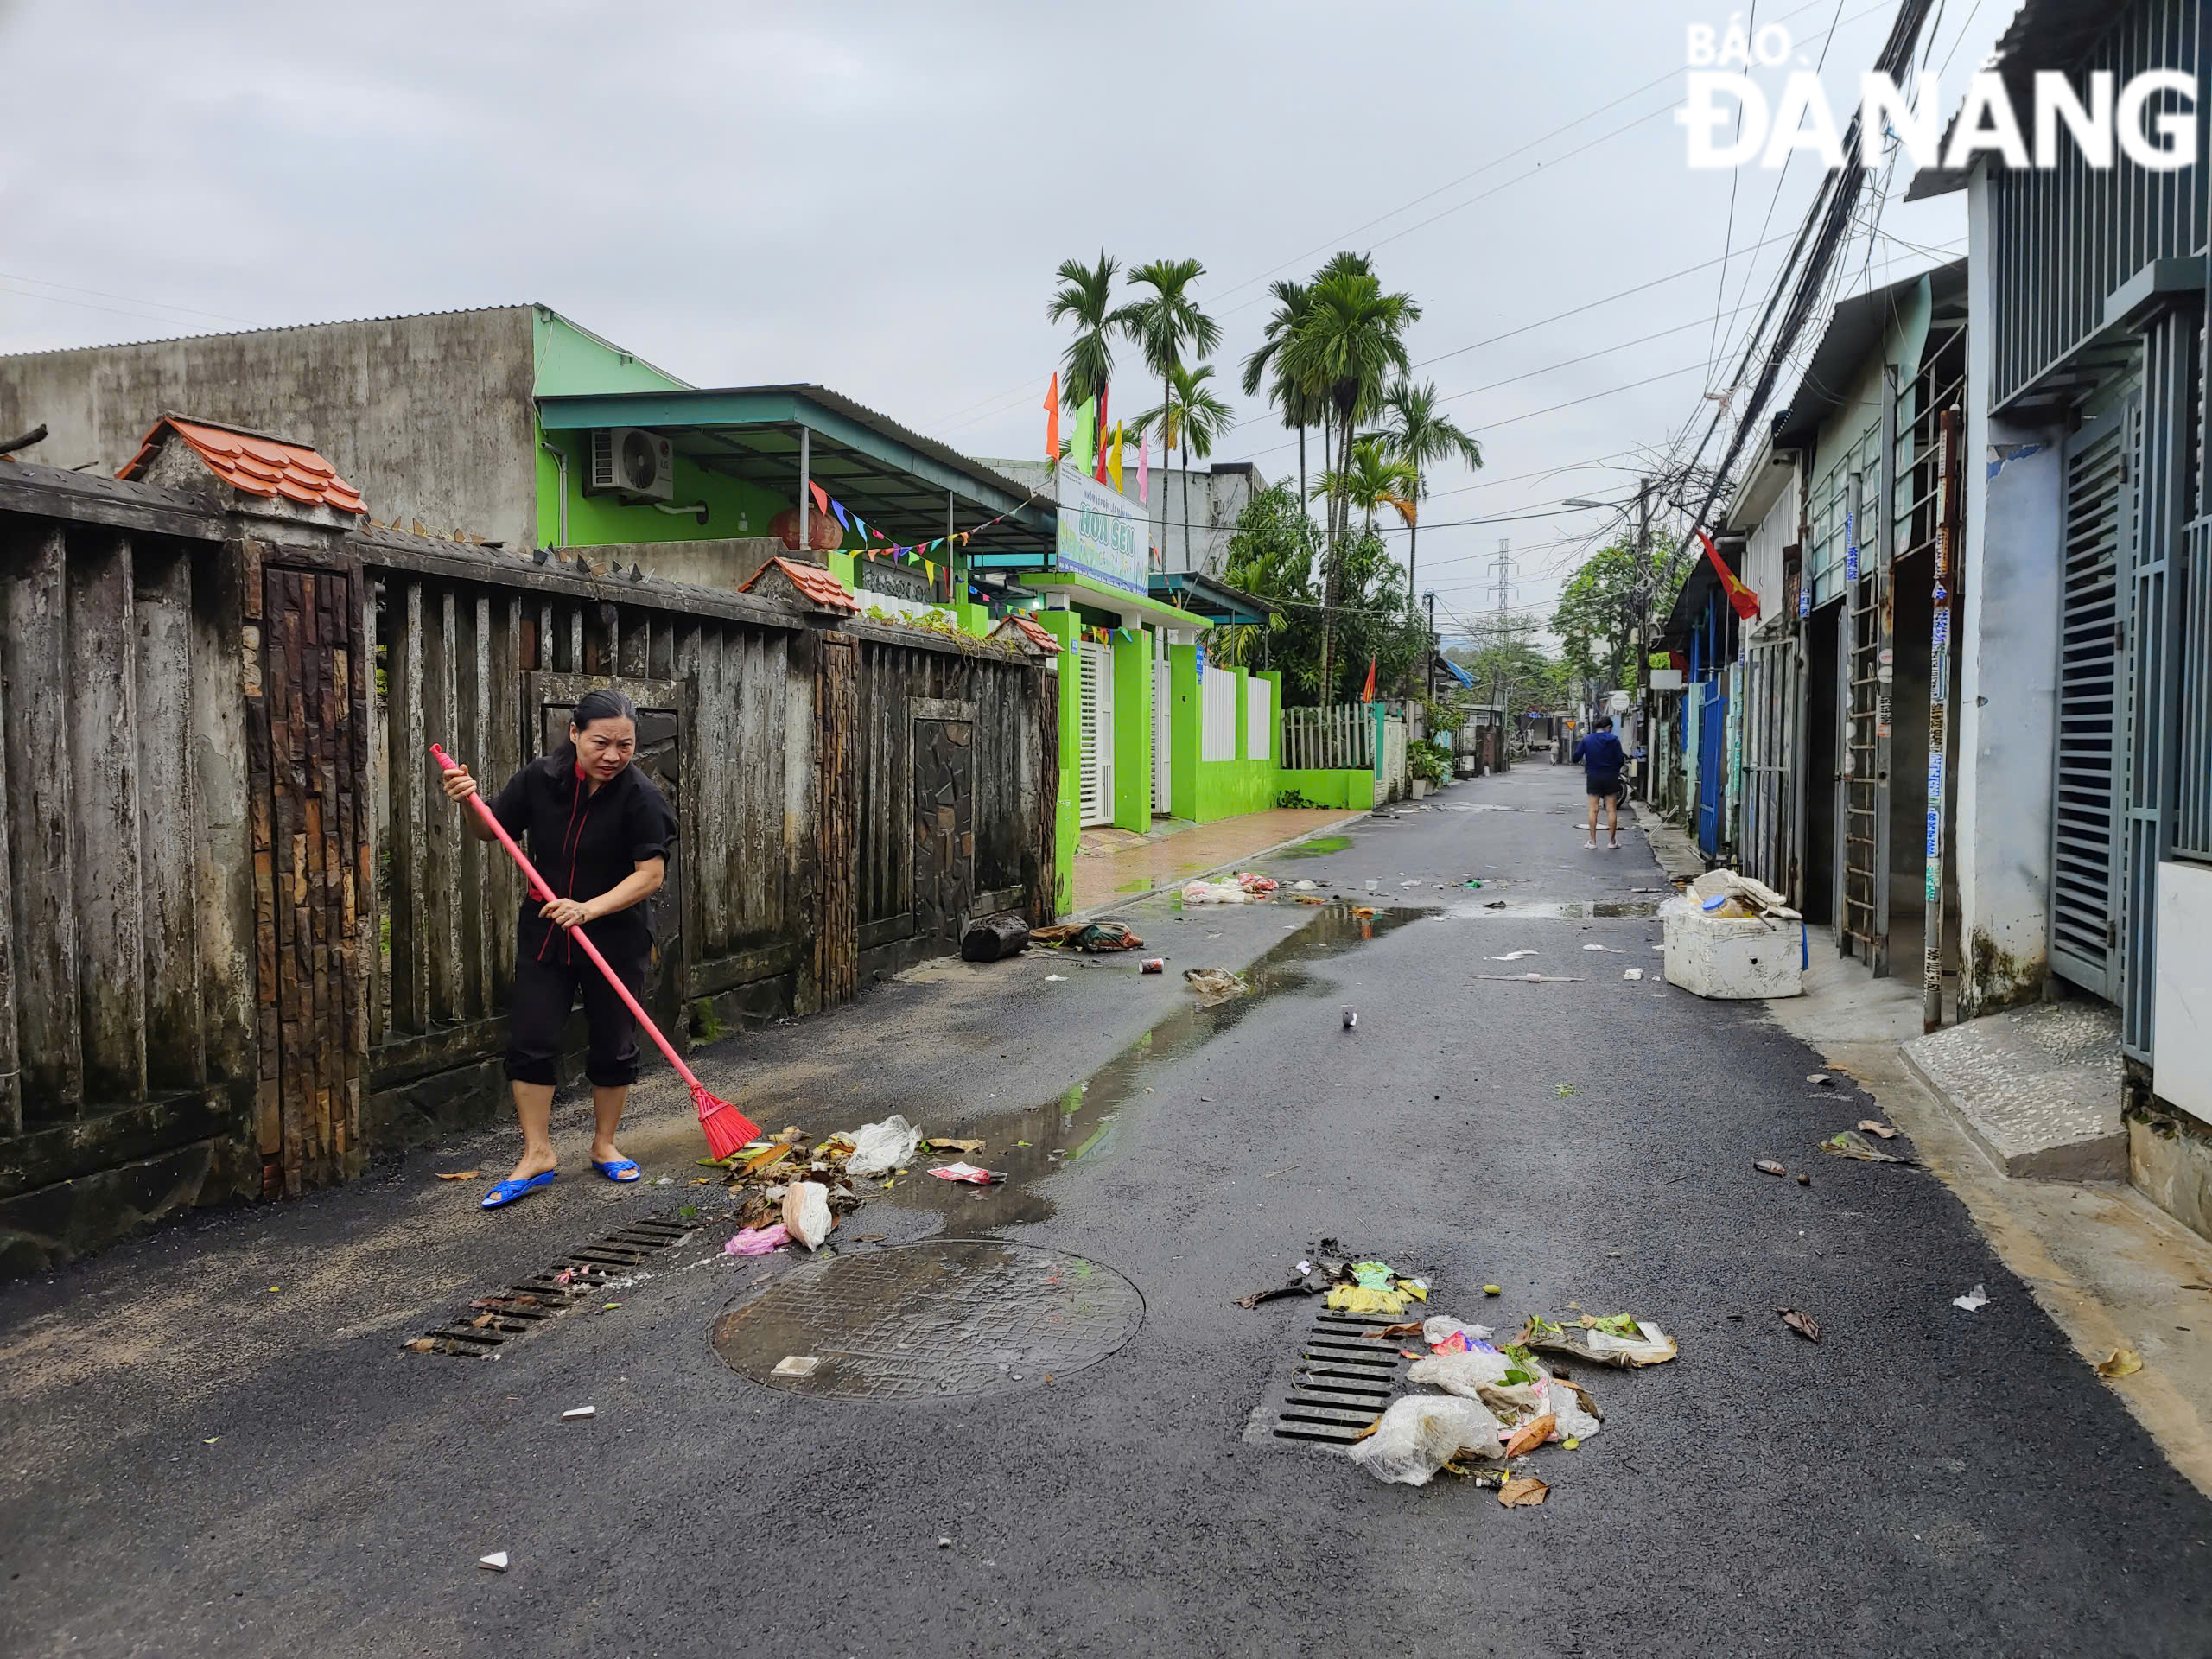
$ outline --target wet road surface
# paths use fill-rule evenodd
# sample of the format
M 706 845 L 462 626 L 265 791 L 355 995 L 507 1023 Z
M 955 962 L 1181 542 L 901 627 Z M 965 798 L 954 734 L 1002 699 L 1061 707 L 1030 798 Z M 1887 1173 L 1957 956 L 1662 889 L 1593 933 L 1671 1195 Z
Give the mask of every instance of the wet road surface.
M 381 1169 L 353 1189 L 173 1226 L 46 1281 L 0 1291 L 1 1649 L 11 1653 L 721 1653 L 742 1647 L 837 1653 L 2128 1653 L 2212 1652 L 2212 1508 L 2181 1479 L 1974 1231 L 1961 1206 L 1923 1171 L 1822 1158 L 1815 1143 L 1872 1110 L 1853 1090 L 1808 1088 L 1817 1058 L 1749 1006 L 1701 1003 L 1659 981 L 1658 873 L 1641 849 L 1586 853 L 1573 775 L 1541 765 L 1446 791 L 1431 810 L 1362 823 L 1343 849 L 1270 864 L 1359 905 L 1130 909 L 1165 976 L 1042 953 L 985 969 L 950 963 L 870 991 L 855 1008 L 723 1044 L 701 1073 L 763 1122 L 828 1132 L 901 1110 L 932 1134 L 982 1135 L 998 1188 L 907 1179 L 845 1222 L 855 1264 L 936 1237 L 995 1242 L 952 1258 L 1004 1278 L 1033 1269 L 1065 1311 L 1076 1260 L 1124 1281 L 1142 1306 L 1103 1358 L 1016 1389 L 927 1398 L 818 1397 L 741 1376 L 713 1345 L 716 1322 L 811 1267 L 724 1260 L 721 1188 L 692 1185 L 700 1145 L 669 1090 L 645 1101 L 624 1147 L 667 1185 L 618 1191 L 588 1177 L 571 1107 L 563 1182 L 498 1216 L 430 1169 L 505 1166 L 504 1135 Z M 1543 1508 L 1510 1511 L 1472 1486 L 1382 1487 L 1333 1454 L 1247 1440 L 1255 1412 L 1294 1359 L 1313 1304 L 1236 1307 L 1326 1235 L 1433 1281 L 1435 1310 L 1508 1325 L 1529 1312 L 1631 1310 L 1666 1326 L 1681 1357 L 1643 1373 L 1581 1373 L 1607 1414 L 1602 1435 L 1534 1461 L 1554 1491 Z M 401 1353 L 400 1342 L 635 1215 L 689 1207 L 702 1228 L 492 1363 Z M 1248 972 L 1253 995 L 1200 1011 L 1179 976 L 1198 965 Z M 1783 1326 L 1781 1306 L 1819 1319 L 1817 1347 Z M 1752 1171 L 1763 1157 L 1811 1174 L 1809 1188 Z M 1980 1281 L 1990 1304 L 1968 1314 L 1950 1300 Z

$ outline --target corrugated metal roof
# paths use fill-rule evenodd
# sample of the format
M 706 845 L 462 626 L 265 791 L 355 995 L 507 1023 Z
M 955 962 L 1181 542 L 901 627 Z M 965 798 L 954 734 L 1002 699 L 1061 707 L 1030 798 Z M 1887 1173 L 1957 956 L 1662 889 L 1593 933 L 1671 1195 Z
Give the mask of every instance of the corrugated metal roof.
M 1779 448 L 1810 448 L 1823 421 L 1839 406 L 1871 353 L 1878 351 L 1898 296 L 1926 277 L 1930 281 L 1936 310 L 1964 298 L 1967 263 L 1963 257 L 1838 302 L 1789 402 L 1773 423 L 1773 444 Z
M 2016 112 L 2030 107 L 2037 70 L 2069 68 L 2130 7 L 2126 0 L 2024 0 L 1983 67 L 1999 73 Z M 1904 199 L 1907 202 L 1925 200 L 1965 188 L 1968 173 L 1929 167 L 1916 173 Z M 1964 105 L 1963 93 L 1944 128 L 1938 153 L 1948 152 Z
M 17 358 L 55 356 L 206 340 L 302 331 L 374 323 L 405 321 L 510 310 L 550 308 L 525 302 L 426 312 L 329 320 L 254 328 L 224 330 L 142 339 L 105 341 L 83 346 L 0 354 L 0 362 Z

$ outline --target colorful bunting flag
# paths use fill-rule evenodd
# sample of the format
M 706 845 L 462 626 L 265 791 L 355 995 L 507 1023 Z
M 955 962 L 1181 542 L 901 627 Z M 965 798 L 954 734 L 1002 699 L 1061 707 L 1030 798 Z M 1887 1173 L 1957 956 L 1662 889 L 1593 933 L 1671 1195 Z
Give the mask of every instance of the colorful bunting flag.
M 851 528 L 851 522 L 842 504 L 833 499 L 830 503 L 830 509 L 842 528 L 849 531 Z
M 1084 400 L 1077 410 L 1075 440 L 1076 447 L 1074 457 L 1077 468 L 1086 475 L 1092 471 L 1096 459 L 1097 398 L 1094 397 Z
M 1141 435 L 1139 455 L 1139 499 L 1141 505 L 1148 502 L 1148 435 Z
M 830 512 L 830 499 L 826 492 L 818 482 L 810 480 L 808 483 L 817 510 L 826 516 Z
M 1114 429 L 1111 445 L 1105 464 L 1105 470 L 1113 487 L 1117 493 L 1123 489 L 1123 435 L 1121 424 L 1117 423 Z
M 1093 473 L 1094 480 L 1103 483 L 1107 480 L 1107 450 L 1108 421 L 1107 406 L 1110 387 L 1102 387 L 1097 414 L 1097 440 L 1098 454 Z
M 1060 458 L 1059 418 L 1061 408 L 1058 375 L 1056 370 L 1052 374 L 1045 406 L 1047 413 L 1046 447 L 1048 461 L 1056 467 Z

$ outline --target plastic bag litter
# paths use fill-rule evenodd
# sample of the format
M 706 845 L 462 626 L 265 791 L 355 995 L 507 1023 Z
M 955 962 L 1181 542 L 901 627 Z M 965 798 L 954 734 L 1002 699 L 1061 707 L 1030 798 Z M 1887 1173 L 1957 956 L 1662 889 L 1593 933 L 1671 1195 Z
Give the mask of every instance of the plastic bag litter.
M 1330 1287 L 1325 1299 L 1325 1305 L 1329 1309 L 1364 1314 L 1396 1316 L 1403 1313 L 1406 1298 L 1393 1290 L 1375 1288 L 1364 1286 L 1339 1284 Z
M 1422 1339 L 1433 1349 L 1441 1349 L 1456 1336 L 1460 1344 L 1456 1351 L 1465 1352 L 1466 1344 L 1485 1342 L 1494 1334 L 1491 1328 L 1484 1325 L 1466 1324 L 1449 1316 L 1433 1315 L 1423 1321 Z
M 791 1184 L 783 1199 L 782 1223 L 791 1238 L 805 1245 L 810 1251 L 817 1249 L 827 1238 L 833 1224 L 827 1187 L 818 1182 L 803 1181 Z
M 1447 1352 L 1414 1361 L 1408 1371 L 1408 1380 L 1418 1385 L 1439 1389 L 1457 1396 L 1471 1399 L 1482 1398 L 1482 1389 L 1503 1387 L 1503 1379 L 1515 1363 L 1510 1357 L 1487 1346 L 1460 1352 Z
M 849 1175 L 866 1179 L 879 1178 L 911 1165 L 916 1156 L 923 1134 L 902 1115 L 894 1114 L 879 1122 L 864 1125 L 852 1135 L 854 1148 L 845 1166 Z
M 1603 1421 L 1587 1392 L 1536 1367 L 1533 1376 L 1510 1356 L 1484 1346 L 1463 1353 L 1446 1353 L 1416 1361 L 1408 1368 L 1408 1380 L 1418 1385 L 1439 1388 L 1456 1396 L 1477 1400 L 1488 1408 L 1497 1421 L 1500 1443 L 1510 1439 L 1519 1428 L 1545 1415 L 1554 1419 L 1553 1439 L 1582 1439 L 1597 1433 Z M 1526 1379 L 1508 1384 L 1504 1378 L 1515 1375 Z
M 746 1229 L 734 1235 L 724 1246 L 724 1254 L 742 1256 L 758 1256 L 772 1253 L 789 1242 L 789 1233 L 783 1223 L 779 1222 L 767 1227 Z
M 1182 888 L 1180 896 L 1185 904 L 1243 904 L 1252 901 L 1253 895 L 1235 880 L 1211 882 L 1201 880 L 1190 881 Z
M 1664 1363 L 1676 1357 L 1678 1350 L 1673 1339 L 1649 1321 L 1637 1320 L 1643 1338 L 1633 1338 L 1596 1329 L 1580 1326 L 1550 1327 L 1529 1332 L 1524 1344 L 1533 1351 L 1561 1354 L 1619 1369 L 1629 1369 Z
M 1351 1447 L 1349 1457 L 1380 1481 L 1420 1485 L 1427 1484 L 1443 1465 L 1464 1457 L 1496 1461 L 1502 1454 L 1496 1417 L 1479 1402 L 1452 1396 L 1425 1395 L 1400 1398 L 1389 1407 L 1374 1432 Z

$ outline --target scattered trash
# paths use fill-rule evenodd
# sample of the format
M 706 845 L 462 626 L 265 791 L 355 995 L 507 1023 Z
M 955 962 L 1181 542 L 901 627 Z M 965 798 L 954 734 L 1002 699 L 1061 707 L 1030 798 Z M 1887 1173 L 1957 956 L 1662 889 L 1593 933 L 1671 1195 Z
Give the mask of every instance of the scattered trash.
M 1524 1347 L 1533 1351 L 1568 1355 L 1590 1363 L 1621 1369 L 1638 1368 L 1672 1361 L 1679 1353 L 1675 1343 L 1659 1326 L 1624 1313 L 1599 1318 L 1586 1315 L 1574 1325 L 1556 1325 L 1532 1315 L 1510 1346 Z
M 932 1151 L 971 1153 L 983 1151 L 986 1142 L 982 1138 L 928 1138 L 924 1143 Z
M 790 1238 L 805 1245 L 810 1251 L 816 1250 L 826 1240 L 833 1224 L 828 1187 L 817 1181 L 798 1181 L 791 1184 L 783 1200 L 783 1222 Z
M 1780 1316 L 1788 1326 L 1805 1339 L 1816 1344 L 1821 1340 L 1820 1326 L 1811 1317 L 1795 1309 L 1785 1307 L 1778 1310 Z
M 1778 1177 L 1787 1175 L 1788 1172 L 1785 1166 L 1779 1162 L 1769 1160 L 1754 1160 L 1752 1166 L 1757 1170 Z
M 742 1229 L 724 1245 L 724 1254 L 744 1256 L 759 1256 L 772 1253 L 789 1242 L 788 1230 L 780 1221 L 769 1227 Z
M 1909 1158 L 1879 1150 L 1854 1130 L 1843 1130 L 1819 1143 L 1821 1149 L 1831 1154 L 1864 1161 L 1910 1164 L 1914 1160 Z
M 1488 1296 L 1498 1296 L 1502 1294 L 1502 1290 L 1500 1287 L 1495 1284 L 1486 1284 L 1482 1287 L 1483 1294 Z
M 1165 957 L 1155 957 L 1143 960 L 1141 963 L 1141 973 L 1144 975 L 1164 975 Z
M 1868 1119 L 1860 1121 L 1856 1127 L 1859 1130 L 1871 1133 L 1884 1140 L 1895 1138 L 1898 1132 L 1894 1128 L 1876 1120 Z
M 851 1135 L 853 1149 L 846 1160 L 845 1171 L 851 1177 L 875 1179 L 912 1163 L 923 1137 L 920 1130 L 902 1115 L 894 1114 L 878 1122 L 864 1125 Z
M 1580 948 L 1586 952 L 1604 952 L 1619 954 L 1613 949 L 1597 943 L 1586 943 Z
M 1294 902 L 1303 905 L 1316 906 L 1325 906 L 1331 901 L 1319 895 L 1297 893 L 1293 895 Z
M 565 1410 L 561 1414 L 562 1421 L 569 1421 L 588 1420 L 595 1417 L 595 1407 L 588 1405 Z
M 1796 1176 L 1797 1183 L 1802 1186 L 1808 1187 L 1811 1184 L 1811 1177 L 1806 1173 L 1801 1173 Z
M 1507 907 L 1507 901 L 1500 899 L 1491 901 L 1486 901 L 1484 907 L 1493 909 L 1503 909 Z
M 1310 879 L 1301 879 L 1294 883 L 1294 890 L 1300 892 L 1310 892 L 1317 890 L 1318 884 Z
M 1058 925 L 1032 930 L 1030 939 L 1043 944 L 1070 946 L 1090 954 L 1140 948 L 1144 942 L 1123 924 L 1115 921 L 1103 921 L 1083 925 Z
M 1408 1301 L 1427 1300 L 1427 1287 L 1425 1281 L 1401 1274 L 1387 1262 L 1370 1260 L 1340 1265 L 1321 1275 L 1329 1284 L 1325 1302 L 1329 1309 L 1395 1318 L 1402 1314 Z
M 1356 919 L 1371 919 L 1378 913 L 1373 906 L 1353 906 L 1349 913 Z
M 802 1378 L 811 1375 L 822 1363 L 821 1357 L 791 1355 L 781 1359 L 772 1370 L 771 1376 Z
M 1546 1483 L 1531 1476 L 1518 1476 L 1505 1481 L 1498 1489 L 1498 1502 L 1504 1507 L 1524 1507 L 1540 1505 L 1547 1500 L 1549 1489 Z
M 1545 983 L 1580 982 L 1578 976 L 1554 976 L 1534 973 L 1518 976 L 1479 975 L 1473 976 L 1478 980 L 1499 982 Z
M 932 1176 L 945 1180 L 982 1185 L 1003 1182 L 1007 1178 L 1004 1173 L 993 1172 L 963 1162 L 957 1162 L 953 1164 L 934 1166 L 928 1173 Z
M 1186 984 L 1196 995 L 1198 1006 L 1201 1008 L 1211 1007 L 1247 995 L 1251 988 L 1242 976 L 1226 970 L 1212 968 L 1185 969 L 1184 976 Z
M 1516 1429 L 1504 1445 L 1504 1455 L 1509 1459 L 1519 1456 L 1534 1450 L 1552 1436 L 1557 1426 L 1555 1417 L 1548 1413 L 1531 1420 Z
M 1819 1086 L 1833 1086 L 1834 1080 L 1833 1077 L 1827 1074 L 1816 1072 L 1807 1076 L 1805 1080 L 1808 1084 Z
M 989 963 L 1012 957 L 1026 950 L 1031 937 L 1027 920 L 1014 912 L 1001 912 L 972 921 L 963 932 L 960 953 L 963 960 L 975 963 Z
M 2143 1362 L 2140 1354 L 2133 1349 L 2115 1349 L 2110 1357 L 2097 1363 L 2094 1369 L 2100 1376 L 2110 1378 L 2133 1375 L 2143 1370 Z
M 1501 955 L 1486 957 L 1485 960 L 1503 962 L 1511 962 L 1538 955 L 1539 952 L 1532 949 L 1521 949 Z
M 1342 1029 L 1351 1030 L 1356 1028 L 1358 1017 L 1357 1011 L 1350 1008 L 1344 1008 L 1342 1014 Z
M 1563 1099 L 1573 1096 L 1576 1092 L 1576 1086 L 1570 1084 L 1561 1083 L 1555 1086 L 1555 1097 Z
M 1057 974 L 1052 974 L 1047 976 L 1045 982 L 1065 982 L 1066 976 Z
M 500 1551 L 479 1558 L 476 1563 L 480 1568 L 503 1573 L 509 1569 L 510 1558 L 508 1552 Z
M 1494 1334 L 1489 1326 L 1465 1324 L 1450 1316 L 1434 1315 L 1424 1320 L 1420 1328 L 1423 1340 L 1436 1352 L 1466 1351 L 1470 1344 L 1487 1341 Z
M 1971 1292 L 1953 1299 L 1953 1305 L 1965 1311 L 1974 1312 L 1987 1305 L 1990 1300 L 1983 1285 L 1978 1283 Z
M 1639 968 L 1625 969 L 1623 976 L 1624 980 L 1630 981 L 1642 981 L 1644 977 L 1644 971 Z
M 464 1171 L 454 1172 L 434 1172 L 438 1179 L 448 1181 L 466 1181 L 478 1179 L 481 1172 L 476 1168 Z
M 1427 1484 L 1438 1471 L 1464 1457 L 1494 1462 L 1501 1459 L 1497 1418 L 1480 1402 L 1448 1395 L 1404 1396 L 1392 1402 L 1369 1433 L 1351 1447 L 1349 1456 L 1379 1480 L 1418 1486 Z

